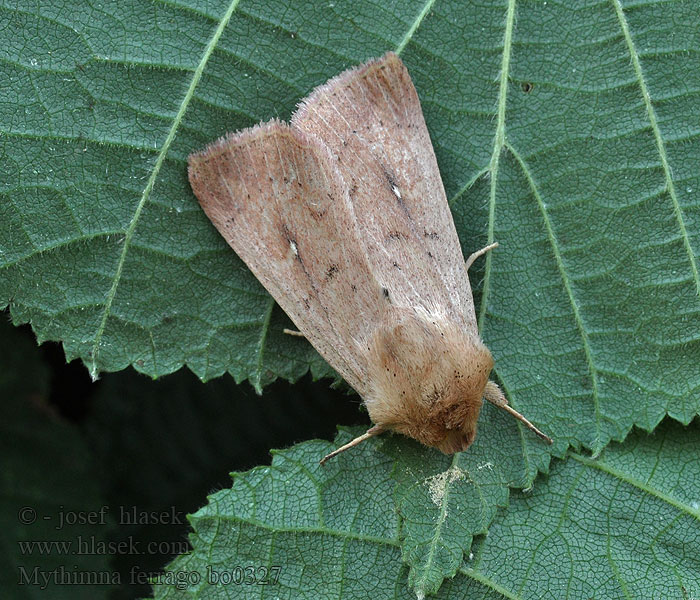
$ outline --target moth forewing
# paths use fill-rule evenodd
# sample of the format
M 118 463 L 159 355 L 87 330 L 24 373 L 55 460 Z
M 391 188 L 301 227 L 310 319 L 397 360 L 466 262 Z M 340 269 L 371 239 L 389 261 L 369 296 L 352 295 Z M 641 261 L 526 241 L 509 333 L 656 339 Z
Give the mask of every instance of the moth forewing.
M 353 336 L 368 337 L 370 330 L 380 317 L 383 296 L 381 288 L 374 279 L 365 256 L 359 251 L 360 241 L 355 233 L 353 213 L 344 183 L 334 168 L 327 149 L 311 138 L 281 122 L 271 122 L 224 138 L 189 158 L 189 176 L 194 191 L 207 215 L 226 240 L 324 358 L 361 394 L 366 393 L 367 356 L 347 341 Z
M 299 106 L 291 121 L 293 126 L 322 140 L 336 158 L 336 164 L 347 184 L 365 251 L 374 271 L 382 277 L 393 303 L 444 314 L 478 338 L 473 300 L 458 238 L 417 94 L 406 68 L 396 54 L 388 53 L 384 57 L 343 73 L 313 91 Z
M 343 73 L 317 89 L 301 103 L 289 126 L 276 120 L 225 137 L 189 158 L 190 185 L 213 224 L 323 357 L 361 394 L 375 426 L 339 451 L 386 430 L 395 430 L 448 453 L 466 449 L 473 441 L 483 396 L 504 406 L 488 379 L 494 361 L 479 336 L 467 271 L 418 97 L 404 64 L 394 53 Z

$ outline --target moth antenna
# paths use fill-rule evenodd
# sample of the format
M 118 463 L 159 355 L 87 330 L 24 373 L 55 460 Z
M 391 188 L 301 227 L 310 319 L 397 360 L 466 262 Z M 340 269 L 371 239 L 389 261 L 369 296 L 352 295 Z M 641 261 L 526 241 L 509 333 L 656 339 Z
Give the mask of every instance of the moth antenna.
M 305 337 L 305 335 L 299 331 L 293 330 L 286 328 L 284 328 L 282 332 L 291 336 L 300 337 Z
M 469 256 L 465 262 L 466 269 L 468 270 L 476 259 L 483 255 L 487 252 L 499 246 L 498 241 L 488 245 L 473 253 Z
M 525 417 L 510 406 L 502 391 L 496 383 L 489 381 L 486 385 L 484 391 L 484 398 L 493 404 L 506 411 L 520 421 L 537 435 L 552 445 L 553 440 L 540 430 Z
M 374 425 L 363 434 L 353 439 L 353 440 L 330 453 L 320 460 L 320 464 L 323 465 L 330 459 L 343 452 L 353 447 L 370 438 L 378 435 L 384 432 L 384 428 L 378 425 Z

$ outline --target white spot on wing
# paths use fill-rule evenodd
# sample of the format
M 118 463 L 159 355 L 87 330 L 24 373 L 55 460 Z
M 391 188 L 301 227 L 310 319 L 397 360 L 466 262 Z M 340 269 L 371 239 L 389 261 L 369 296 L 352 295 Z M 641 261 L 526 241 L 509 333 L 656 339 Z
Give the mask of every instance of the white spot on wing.
M 298 256 L 298 250 L 297 245 L 294 240 L 289 240 L 290 247 L 293 253 L 297 258 Z
M 400 191 L 396 185 L 392 185 L 392 190 L 393 192 L 399 200 L 403 198 L 402 197 Z

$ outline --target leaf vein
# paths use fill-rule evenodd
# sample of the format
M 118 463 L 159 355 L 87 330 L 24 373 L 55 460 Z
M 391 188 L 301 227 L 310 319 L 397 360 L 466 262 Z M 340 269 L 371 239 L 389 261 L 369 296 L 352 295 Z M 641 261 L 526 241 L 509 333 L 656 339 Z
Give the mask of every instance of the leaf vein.
M 695 509 L 685 504 L 666 493 L 656 489 L 650 485 L 635 478 L 624 472 L 617 469 L 602 461 L 587 457 L 571 452 L 570 457 L 579 462 L 587 466 L 595 468 L 621 480 L 630 485 L 672 506 L 696 519 L 700 520 L 700 509 Z
M 673 204 L 673 208 L 683 240 L 683 244 L 689 260 L 692 274 L 696 289 L 696 293 L 700 296 L 700 275 L 696 258 L 691 245 L 683 211 L 678 198 L 669 163 L 664 142 L 657 119 L 656 113 L 652 103 L 651 96 L 642 69 L 638 53 L 630 32 L 627 20 L 619 0 L 612 0 L 629 52 L 642 95 L 645 107 L 654 136 L 664 173 L 666 185 Z
M 430 11 L 435 3 L 436 0 L 427 0 L 421 11 L 413 22 L 394 52 L 399 56 L 411 40 L 424 19 Z
M 294 534 L 305 533 L 312 533 L 331 536 L 341 539 L 352 541 L 358 541 L 394 547 L 399 547 L 400 544 L 396 541 L 391 539 L 368 535 L 356 532 L 344 531 L 335 529 L 305 526 L 288 527 L 265 523 L 256 519 L 220 514 L 215 517 L 214 516 L 200 517 L 202 520 L 209 519 L 219 522 L 227 521 L 246 524 L 269 532 L 274 535 L 288 533 Z
M 500 156 L 505 142 L 505 128 L 506 106 L 509 71 L 515 16 L 515 0 L 509 0 L 506 17 L 498 98 L 497 123 L 494 137 L 492 154 L 489 168 L 491 175 L 491 182 L 489 198 L 489 218 L 487 244 L 494 243 L 496 194 Z M 480 312 L 478 323 L 478 329 L 483 334 L 484 322 L 490 289 L 492 253 L 487 253 L 486 258 Z
M 232 0 L 226 12 L 219 23 L 203 54 L 199 64 L 194 72 L 189 86 L 171 126 L 168 135 L 159 152 L 150 176 L 127 229 L 121 253 L 119 257 L 113 281 L 106 298 L 102 318 L 96 332 L 91 354 L 91 361 L 90 374 L 94 380 L 97 376 L 99 347 L 111 310 L 121 278 L 128 251 L 143 209 L 149 198 L 169 149 L 176 135 L 187 108 L 194 94 L 194 91 L 200 80 L 206 65 L 234 11 L 240 0 Z
M 261 332 L 257 348 L 257 357 L 254 378 L 252 382 L 258 394 L 262 393 L 261 383 L 265 344 L 269 330 L 272 313 L 275 304 L 274 300 L 271 296 L 268 301 L 268 307 L 265 313 L 264 320 L 261 328 Z
M 631 599 L 632 597 L 629 592 L 627 583 L 624 579 L 611 550 L 611 534 L 606 537 L 606 558 L 611 571 L 614 578 L 618 583 L 625 598 Z M 613 493 L 610 497 L 608 503 L 608 510 L 606 511 L 606 515 L 608 531 L 613 531 L 613 527 L 611 525 L 610 515 L 616 501 L 617 492 L 620 486 L 616 486 Z
M 495 582 L 487 576 L 472 568 L 460 568 L 459 572 L 472 579 L 493 590 L 509 600 L 519 600 L 523 597 L 518 594 L 515 594 L 503 586 Z
M 571 283 L 571 279 L 567 273 L 556 236 L 545 204 L 528 167 L 516 149 L 506 142 L 508 149 L 518 163 L 539 206 L 552 250 L 573 314 L 582 342 L 583 348 L 591 379 L 595 418 L 596 438 L 591 446 L 595 454 L 599 452 L 601 443 L 601 425 L 600 398 L 598 384 L 598 371 L 593 359 L 591 345 Z

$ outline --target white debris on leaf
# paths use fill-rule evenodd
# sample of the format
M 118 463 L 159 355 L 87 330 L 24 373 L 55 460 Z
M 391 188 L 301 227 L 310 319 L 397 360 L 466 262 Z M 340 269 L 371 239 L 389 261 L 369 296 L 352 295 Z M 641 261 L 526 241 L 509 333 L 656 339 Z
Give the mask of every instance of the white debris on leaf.
M 425 481 L 432 502 L 437 506 L 441 506 L 446 491 L 447 485 L 455 481 L 465 479 L 468 474 L 457 466 L 453 466 L 445 471 L 428 478 Z

